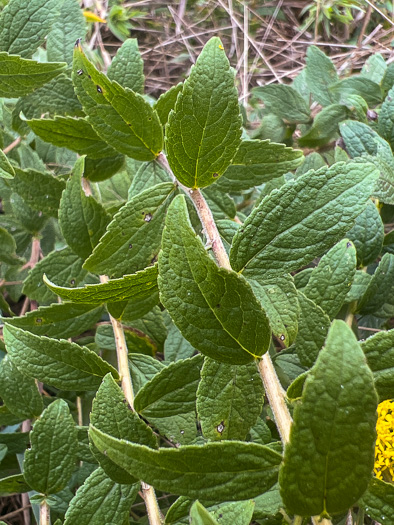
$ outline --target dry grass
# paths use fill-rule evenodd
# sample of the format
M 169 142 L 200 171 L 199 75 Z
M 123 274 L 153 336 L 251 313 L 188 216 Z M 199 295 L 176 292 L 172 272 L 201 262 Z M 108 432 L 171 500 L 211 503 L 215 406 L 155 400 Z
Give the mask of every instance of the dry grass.
M 147 93 L 157 96 L 183 79 L 207 40 L 215 34 L 221 37 L 233 67 L 237 70 L 241 97 L 247 100 L 250 89 L 255 86 L 273 82 L 287 82 L 298 74 L 304 66 L 307 46 L 313 43 L 319 46 L 332 58 L 341 72 L 348 73 L 359 70 L 365 61 L 372 53 L 379 52 L 389 61 L 394 60 L 394 53 L 390 43 L 394 37 L 394 27 L 391 19 L 392 13 L 379 11 L 375 4 L 365 1 L 365 11 L 354 11 L 354 21 L 348 25 L 333 24 L 329 40 L 322 27 L 313 21 L 305 28 L 307 13 L 301 16 L 302 9 L 314 0 L 284 0 L 272 1 L 250 0 L 247 4 L 234 0 L 213 0 L 194 2 L 183 0 L 167 3 L 161 0 L 151 1 L 142 0 L 137 2 L 123 2 L 124 6 L 143 12 L 143 16 L 132 19 L 133 28 L 129 36 L 137 38 L 145 62 L 146 84 Z M 105 63 L 109 62 L 109 55 L 114 55 L 121 42 L 116 39 L 104 24 L 96 28 L 94 43 L 101 45 Z M 99 12 L 102 16 L 107 16 L 106 3 L 101 1 Z M 86 0 L 86 4 L 92 4 L 91 0 Z

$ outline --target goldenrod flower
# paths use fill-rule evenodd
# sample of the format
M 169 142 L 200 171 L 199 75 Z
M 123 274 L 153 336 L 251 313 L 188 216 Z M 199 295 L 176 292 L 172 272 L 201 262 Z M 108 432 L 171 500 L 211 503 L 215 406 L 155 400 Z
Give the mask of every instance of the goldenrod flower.
M 389 482 L 394 481 L 394 400 L 386 400 L 378 405 L 378 417 L 376 429 L 377 431 L 377 437 L 375 451 L 375 458 L 374 471 L 377 478 Z

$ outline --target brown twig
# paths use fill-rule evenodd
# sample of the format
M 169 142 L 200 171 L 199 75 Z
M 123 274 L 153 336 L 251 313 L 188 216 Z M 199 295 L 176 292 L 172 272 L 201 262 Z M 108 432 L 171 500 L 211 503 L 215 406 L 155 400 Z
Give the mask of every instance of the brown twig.
M 21 137 L 16 138 L 13 142 L 3 149 L 3 153 L 6 154 L 10 153 L 9 152 L 20 144 L 22 139 Z

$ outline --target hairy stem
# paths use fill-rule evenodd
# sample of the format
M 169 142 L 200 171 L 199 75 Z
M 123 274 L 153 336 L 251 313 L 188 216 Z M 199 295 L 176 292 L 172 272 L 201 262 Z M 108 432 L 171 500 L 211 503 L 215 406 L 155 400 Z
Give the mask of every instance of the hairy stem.
M 42 501 L 40 505 L 39 522 L 40 525 L 50 525 L 50 508 L 45 499 L 44 501 Z
M 263 357 L 259 365 L 259 369 L 274 416 L 284 444 L 288 441 L 290 428 L 292 420 L 284 399 L 284 393 L 274 369 L 270 356 L 267 352 Z M 196 209 L 205 232 L 208 242 L 211 244 L 213 252 L 219 266 L 231 270 L 231 266 L 211 211 L 207 203 L 199 189 L 191 189 L 180 186 L 191 199 Z M 175 180 L 175 177 L 164 154 L 162 153 L 158 156 L 157 160 L 171 175 Z
M 271 408 L 274 414 L 276 424 L 283 443 L 285 444 L 289 442 L 290 431 L 292 420 L 285 401 L 285 393 L 280 383 L 276 373 L 271 359 L 268 352 L 263 355 L 258 367 L 264 386 L 265 391 Z
M 193 202 L 203 226 L 206 237 L 208 242 L 211 247 L 217 261 L 218 265 L 231 271 L 230 263 L 226 252 L 217 228 L 211 211 L 204 197 L 199 189 L 188 190 L 188 194 Z
M 129 404 L 132 410 L 134 410 L 134 395 L 128 360 L 128 350 L 122 325 L 118 320 L 109 315 L 113 330 L 115 341 L 118 365 L 118 370 L 121 377 L 121 386 L 127 401 Z M 108 277 L 103 275 L 99 277 L 102 284 L 108 282 Z
M 292 421 L 291 416 L 285 401 L 285 393 L 280 383 L 274 368 L 272 361 L 268 352 L 266 352 L 259 363 L 259 370 L 269 402 L 274 415 L 275 421 L 284 444 L 288 443 Z M 231 267 L 228 256 L 220 237 L 217 227 L 210 209 L 199 189 L 189 189 L 178 183 L 182 189 L 191 199 L 196 209 L 205 232 L 208 242 L 210 243 L 217 262 L 219 266 L 231 270 Z M 164 154 L 162 153 L 158 156 L 157 160 L 168 172 L 172 177 L 176 180 Z M 325 520 L 325 525 L 331 525 L 330 520 Z
M 134 411 L 134 395 L 132 382 L 128 360 L 128 350 L 122 325 L 118 320 L 109 315 L 114 334 L 118 364 L 118 370 L 121 377 L 121 386 L 126 399 L 131 409 Z M 160 510 L 153 487 L 143 482 L 142 483 L 142 494 L 146 507 L 150 525 L 161 525 L 163 521 L 161 517 Z M 108 281 L 108 276 L 100 276 L 100 280 L 103 284 Z
M 150 525 L 161 525 L 164 521 L 159 508 L 156 497 L 154 489 L 149 485 L 144 482 L 141 483 L 142 492 L 142 496 L 144 500 L 147 511 L 149 521 Z

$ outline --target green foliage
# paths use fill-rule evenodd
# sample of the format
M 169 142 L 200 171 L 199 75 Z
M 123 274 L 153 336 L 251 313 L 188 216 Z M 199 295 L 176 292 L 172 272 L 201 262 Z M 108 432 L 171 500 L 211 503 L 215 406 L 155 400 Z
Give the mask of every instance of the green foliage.
M 354 524 L 389 523 L 394 519 L 393 491 L 387 469 L 380 480 L 372 475 L 377 401 L 394 399 L 394 245 L 393 68 L 378 54 L 370 56 L 359 74 L 343 77 L 319 47 L 309 47 L 305 67 L 291 85 L 269 84 L 252 90 L 249 107 L 240 107 L 234 73 L 218 36 L 208 41 L 185 80 L 155 99 L 144 93 L 144 66 L 137 39 L 127 39 L 130 9 L 110 1 L 107 27 L 124 40 L 104 75 L 101 58 L 78 40 L 86 34 L 86 22 L 77 0 L 10 0 L 0 15 L 0 112 L 2 116 L 0 166 L 0 306 L 3 337 L 0 341 L 0 496 L 36 491 L 30 502 L 50 507 L 51 523 L 123 525 L 151 521 L 138 492 L 155 507 L 153 487 L 166 524 L 277 525 L 325 518 L 338 525 L 356 514 Z M 291 422 L 283 399 L 285 389 L 293 421 L 288 442 L 281 421 Z M 343 16 L 349 17 L 349 2 L 340 2 Z

